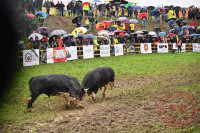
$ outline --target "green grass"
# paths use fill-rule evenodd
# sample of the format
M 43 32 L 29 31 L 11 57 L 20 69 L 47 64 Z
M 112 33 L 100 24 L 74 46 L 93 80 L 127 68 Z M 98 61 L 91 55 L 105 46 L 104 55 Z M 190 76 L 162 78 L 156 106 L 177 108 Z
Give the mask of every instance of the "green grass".
M 189 53 L 171 54 L 159 54 L 155 53 L 153 54 L 141 54 L 127 55 L 116 57 L 98 58 L 90 59 L 82 60 L 84 59 L 71 61 L 51 64 L 46 64 L 37 66 L 25 67 L 21 67 L 19 72 L 16 72 L 12 82 L 0 103 L 0 127 L 3 127 L 4 124 L 18 125 L 19 123 L 26 122 L 36 122 L 40 121 L 45 120 L 53 116 L 56 116 L 58 112 L 54 111 L 57 107 L 55 99 L 58 99 L 55 97 L 51 97 L 50 99 L 45 95 L 41 95 L 34 103 L 41 106 L 36 107 L 37 113 L 26 113 L 26 105 L 22 102 L 27 98 L 31 95 L 30 94 L 28 86 L 28 82 L 30 78 L 35 76 L 53 73 L 59 73 L 71 75 L 77 77 L 81 84 L 83 77 L 88 71 L 96 67 L 103 66 L 111 66 L 115 71 L 117 81 L 130 79 L 133 77 L 140 77 L 138 76 L 150 77 L 165 76 L 173 74 L 181 74 L 183 71 L 188 70 L 188 73 L 194 70 L 193 68 L 200 68 L 200 53 L 187 52 Z M 188 86 L 184 86 L 177 89 L 185 91 L 189 90 Z M 51 108 L 45 108 L 45 106 L 51 105 Z M 199 84 L 194 85 L 199 88 Z M 153 128 L 157 128 L 156 124 Z M 131 90 L 129 93 L 133 93 Z

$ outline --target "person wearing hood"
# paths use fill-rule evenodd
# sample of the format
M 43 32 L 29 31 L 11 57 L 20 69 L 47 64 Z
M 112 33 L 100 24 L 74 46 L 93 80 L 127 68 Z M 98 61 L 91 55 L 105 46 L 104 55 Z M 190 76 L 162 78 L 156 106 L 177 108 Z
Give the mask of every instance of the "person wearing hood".
M 172 18 L 174 15 L 174 10 L 171 8 L 169 11 L 169 18 Z

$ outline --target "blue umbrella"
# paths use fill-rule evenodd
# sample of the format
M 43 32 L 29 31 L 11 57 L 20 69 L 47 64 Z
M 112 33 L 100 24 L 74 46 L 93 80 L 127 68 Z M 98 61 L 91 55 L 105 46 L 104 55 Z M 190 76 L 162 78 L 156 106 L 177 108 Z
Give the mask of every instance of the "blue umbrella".
M 161 7 L 155 7 L 154 10 L 162 9 L 161 8 Z
M 129 23 L 133 23 L 134 24 L 138 23 L 138 20 L 134 19 L 129 20 Z
M 91 2 L 103 2 L 100 0 L 94 0 Z
M 153 10 L 154 14 L 154 16 L 159 16 L 160 14 L 161 13 L 157 10 Z
M 186 29 L 193 28 L 191 26 L 184 26 L 180 29 Z
M 92 34 L 88 34 L 84 37 L 87 39 L 94 39 L 96 37 Z
M 36 12 L 35 15 L 42 14 L 42 15 L 44 18 L 45 19 L 46 19 L 48 15 L 44 12 L 40 11 L 41 12 Z
M 160 32 L 159 35 L 162 36 L 166 36 L 166 32 Z
M 200 36 L 200 34 L 198 34 L 194 33 L 189 36 L 191 37 L 196 37 Z
M 175 26 L 174 29 L 176 31 L 180 31 L 181 29 L 179 27 Z
M 168 25 L 174 24 L 176 22 L 174 20 L 170 20 L 169 22 L 168 20 Z
M 133 9 L 141 10 L 142 8 L 143 7 L 137 6 L 133 6 Z

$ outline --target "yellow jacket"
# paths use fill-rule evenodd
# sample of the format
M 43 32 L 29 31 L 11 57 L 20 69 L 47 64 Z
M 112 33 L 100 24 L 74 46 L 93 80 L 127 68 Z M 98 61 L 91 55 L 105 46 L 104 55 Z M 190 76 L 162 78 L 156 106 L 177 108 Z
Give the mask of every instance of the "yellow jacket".
M 122 23 L 120 28 L 121 30 L 125 30 L 125 28 L 126 28 L 124 23 Z
M 132 24 L 131 22 L 130 26 L 131 30 L 135 30 L 135 24 Z
M 85 9 L 83 10 L 89 11 L 89 5 L 85 4 L 83 8 Z

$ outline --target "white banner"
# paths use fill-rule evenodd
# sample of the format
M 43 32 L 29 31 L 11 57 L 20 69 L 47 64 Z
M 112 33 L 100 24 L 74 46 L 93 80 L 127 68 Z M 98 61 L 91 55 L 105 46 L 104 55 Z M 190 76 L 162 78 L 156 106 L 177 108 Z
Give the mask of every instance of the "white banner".
M 87 46 L 83 46 L 83 59 L 94 58 L 94 54 L 93 45 L 89 45 Z
M 123 44 L 116 44 L 115 46 L 114 44 L 115 52 L 115 56 L 125 55 L 123 53 Z
M 75 46 L 69 46 L 71 47 L 66 47 L 67 59 L 68 60 L 74 60 L 78 59 L 77 54 L 77 47 Z
M 141 53 L 146 53 L 144 54 L 148 53 L 152 53 L 151 43 L 141 43 L 140 50 L 141 48 Z
M 185 48 L 186 44 L 184 43 L 182 43 L 181 50 L 181 52 L 185 52 Z M 178 47 L 176 43 L 173 43 L 173 49 L 177 51 L 176 52 L 178 51 Z
M 39 53 L 39 49 L 35 49 L 33 50 L 23 50 L 23 66 L 26 66 L 39 65 L 39 56 L 40 58 Z
M 48 48 L 47 51 L 47 63 L 54 63 L 53 52 L 53 48 Z
M 168 53 L 168 43 L 158 43 L 157 46 L 157 52 L 160 53 Z
M 110 46 L 108 45 L 100 45 L 100 57 L 109 57 L 110 55 Z
M 200 43 L 193 43 L 193 52 L 200 52 Z

